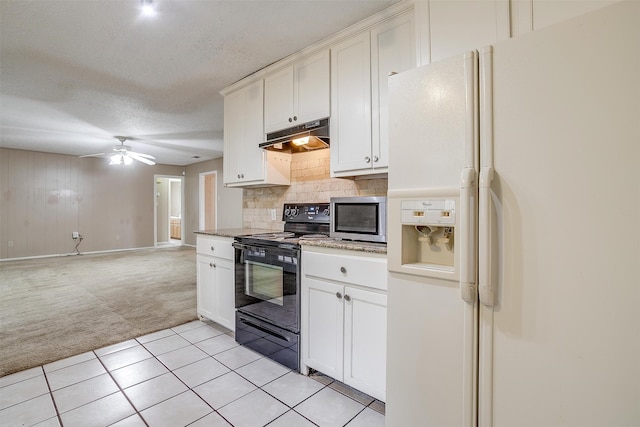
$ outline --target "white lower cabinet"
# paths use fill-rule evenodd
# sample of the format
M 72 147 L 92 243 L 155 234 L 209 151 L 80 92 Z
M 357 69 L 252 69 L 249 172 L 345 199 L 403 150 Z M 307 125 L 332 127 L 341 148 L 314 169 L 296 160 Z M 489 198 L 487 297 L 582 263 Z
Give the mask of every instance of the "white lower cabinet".
M 311 368 L 353 387 L 382 401 L 386 400 L 386 313 L 387 309 L 386 280 L 386 259 L 384 255 L 370 256 L 358 256 L 361 252 L 315 248 L 310 250 L 304 249 L 302 259 L 302 357 L 303 370 Z
M 198 236 L 197 241 L 197 312 L 199 316 L 205 317 L 231 330 L 235 330 L 235 278 L 232 239 L 220 238 L 215 238 L 208 236 Z

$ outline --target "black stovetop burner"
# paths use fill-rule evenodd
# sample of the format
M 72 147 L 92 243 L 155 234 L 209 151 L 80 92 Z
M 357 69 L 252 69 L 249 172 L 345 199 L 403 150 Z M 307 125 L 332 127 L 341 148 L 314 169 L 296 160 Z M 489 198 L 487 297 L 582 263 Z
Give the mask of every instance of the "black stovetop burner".
M 236 239 L 246 244 L 276 246 L 284 245 L 293 246 L 299 245 L 299 239 L 327 238 L 330 230 L 329 203 L 298 203 L 296 204 L 285 204 L 283 210 L 284 232 L 262 233 L 253 235 L 237 237 Z

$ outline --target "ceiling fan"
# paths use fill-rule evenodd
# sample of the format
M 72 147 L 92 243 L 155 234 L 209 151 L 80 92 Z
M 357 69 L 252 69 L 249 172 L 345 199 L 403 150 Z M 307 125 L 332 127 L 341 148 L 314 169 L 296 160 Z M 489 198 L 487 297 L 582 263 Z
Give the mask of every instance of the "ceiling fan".
M 150 155 L 131 151 L 131 147 L 127 145 L 124 145 L 124 142 L 131 139 L 131 138 L 123 136 L 116 136 L 114 137 L 120 141 L 120 144 L 113 147 L 115 154 L 111 155 L 109 165 L 129 165 L 135 160 L 139 161 L 148 165 L 155 165 L 155 157 Z M 80 158 L 102 156 L 108 153 L 97 153 L 95 154 L 79 156 Z

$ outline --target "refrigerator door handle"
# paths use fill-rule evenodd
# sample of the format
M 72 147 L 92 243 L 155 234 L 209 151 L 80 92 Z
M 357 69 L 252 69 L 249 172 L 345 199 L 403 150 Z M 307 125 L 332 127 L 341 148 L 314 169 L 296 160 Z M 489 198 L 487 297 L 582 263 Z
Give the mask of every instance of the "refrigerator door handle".
M 480 302 L 487 307 L 494 307 L 496 303 L 496 286 L 492 280 L 491 239 L 492 212 L 491 205 L 492 201 L 491 196 L 491 183 L 494 177 L 494 170 L 492 166 L 486 166 L 481 168 L 480 172 L 479 195 L 479 221 L 478 246 L 479 252 L 478 287 Z
M 480 60 L 480 130 L 480 169 L 479 180 L 478 227 L 478 287 L 480 303 L 487 307 L 494 307 L 496 303 L 497 286 L 494 282 L 492 275 L 493 258 L 494 254 L 492 250 L 492 205 L 491 185 L 494 178 L 493 153 L 493 47 L 489 46 L 481 49 Z
M 476 173 L 473 168 L 469 167 L 462 170 L 461 179 L 460 204 L 460 220 L 459 235 L 460 243 L 458 247 L 460 251 L 460 286 L 461 296 L 464 301 L 468 303 L 475 303 L 477 292 L 475 278 L 475 244 L 474 240 L 475 230 L 474 191 L 476 187 Z

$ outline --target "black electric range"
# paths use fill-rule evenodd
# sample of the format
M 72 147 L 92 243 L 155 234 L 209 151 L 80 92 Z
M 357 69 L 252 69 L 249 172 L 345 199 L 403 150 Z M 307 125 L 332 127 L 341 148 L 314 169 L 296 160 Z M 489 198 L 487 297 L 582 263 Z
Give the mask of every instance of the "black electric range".
M 284 231 L 236 237 L 233 245 L 235 250 L 236 291 L 235 295 L 236 313 L 236 341 L 265 355 L 294 370 L 299 370 L 300 362 L 300 253 L 300 239 L 328 238 L 330 226 L 329 203 L 305 203 L 303 204 L 285 204 L 283 211 Z

